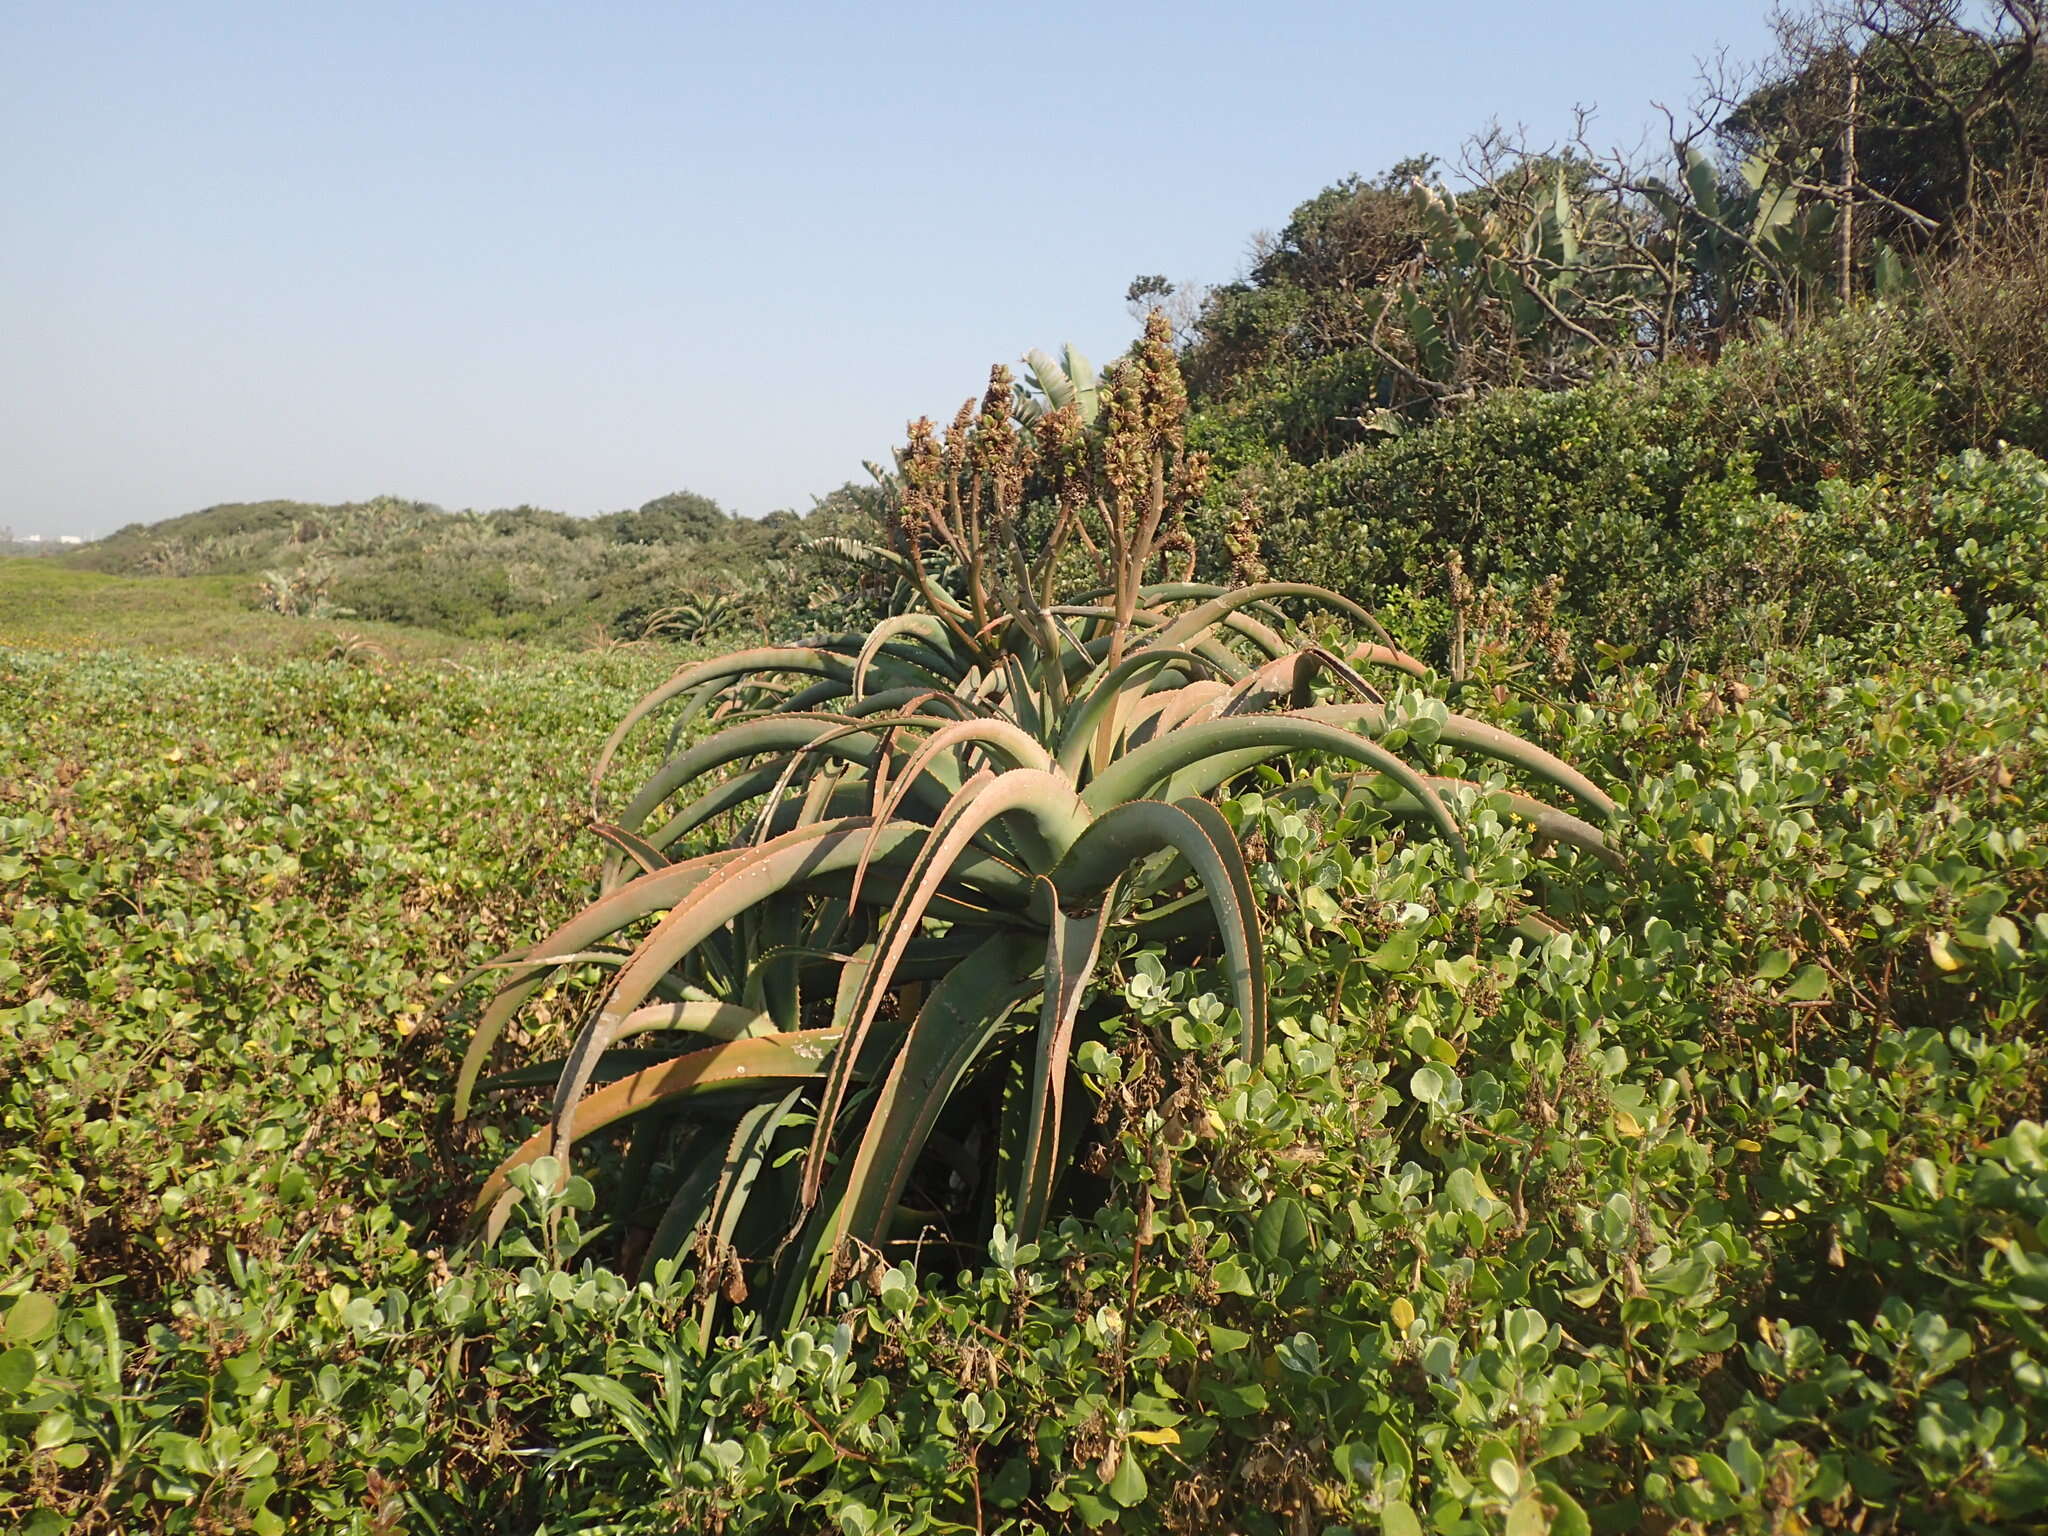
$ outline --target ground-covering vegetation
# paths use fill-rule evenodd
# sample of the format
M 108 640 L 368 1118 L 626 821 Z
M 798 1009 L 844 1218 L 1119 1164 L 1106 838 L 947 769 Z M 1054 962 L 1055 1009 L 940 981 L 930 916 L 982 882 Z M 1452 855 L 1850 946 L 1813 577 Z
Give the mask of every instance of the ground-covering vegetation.
M 2040 813 L 2048 648 L 2032 619 L 1999 615 L 1973 634 L 1954 606 L 1938 654 L 1864 666 L 1821 645 L 1721 677 L 1611 667 L 1599 703 L 1475 704 L 1587 768 L 1624 801 L 1623 868 L 1539 848 L 1494 791 L 1458 795 L 1472 873 L 1327 770 L 1252 783 L 1224 805 L 1245 848 L 1263 925 L 1274 1040 L 1257 1064 L 1236 1063 L 1228 987 L 1142 946 L 1118 959 L 1099 1048 L 1077 1052 L 1093 1195 L 1029 1245 L 997 1230 L 978 1265 L 874 1261 L 832 1309 L 789 1336 L 701 1344 L 702 1274 L 688 1258 L 619 1279 L 612 1233 L 583 1250 L 586 1185 L 534 1179 L 494 1250 L 460 1253 L 462 1196 L 520 1131 L 451 1143 L 442 1116 L 459 1041 L 421 1021 L 441 979 L 569 911 L 590 865 L 569 742 L 593 749 L 652 669 L 634 655 L 527 661 L 491 672 L 294 660 L 239 667 L 111 653 L 11 653 L 7 935 L 6 1479 L 19 1523 L 280 1529 L 949 1528 L 1112 1518 L 1131 1528 L 1556 1524 L 1678 1519 L 1761 1528 L 1882 1509 L 1957 1529 L 2023 1517 L 2042 1498 L 2040 1020 L 2048 985 Z M 1514 924 L 1535 892 L 1570 930 L 1533 944 Z M 1441 709 L 1418 690 L 1397 703 L 1424 743 Z
M 1255 265 L 1098 377 L 1070 350 L 912 438 L 879 487 L 756 531 L 676 497 L 590 530 L 536 512 L 463 518 L 403 507 L 222 509 L 64 561 L 0 563 L 0 1526 L 34 1531 L 1437 1532 L 1999 1530 L 2048 1519 L 2048 469 L 2042 419 L 2039 21 L 1896 4 L 1798 22 L 1776 74 L 1720 114 L 1724 158 L 1629 171 L 1574 148 L 1501 159 L 1456 198 L 1393 173 L 1311 199 Z M 454 588 L 539 550 L 572 578 L 548 604 L 479 617 L 357 601 L 381 579 Z M 668 579 L 728 547 L 737 588 L 769 542 L 818 578 L 779 608 Z

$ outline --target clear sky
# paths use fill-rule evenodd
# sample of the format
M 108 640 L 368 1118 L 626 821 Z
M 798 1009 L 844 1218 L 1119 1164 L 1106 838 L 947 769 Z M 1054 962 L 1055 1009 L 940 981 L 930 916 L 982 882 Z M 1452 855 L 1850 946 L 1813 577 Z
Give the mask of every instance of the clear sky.
M 22 532 L 96 534 L 225 500 L 410 496 L 462 508 L 532 503 L 587 514 L 688 487 L 749 515 L 808 504 L 896 443 L 909 416 L 949 414 L 998 360 L 1070 339 L 1106 359 L 1134 333 L 1122 294 L 1140 271 L 1208 282 L 1238 275 L 1249 237 L 1346 172 L 1372 173 L 1417 150 L 1447 155 L 1492 117 L 1555 137 L 1587 103 L 1609 140 L 1634 143 L 1658 100 L 1682 104 L 1707 53 L 1768 51 L 1763 0 L 1694 8 L 1582 0 L 1577 3 L 951 4 L 303 3 L 0 2 L 0 522 Z

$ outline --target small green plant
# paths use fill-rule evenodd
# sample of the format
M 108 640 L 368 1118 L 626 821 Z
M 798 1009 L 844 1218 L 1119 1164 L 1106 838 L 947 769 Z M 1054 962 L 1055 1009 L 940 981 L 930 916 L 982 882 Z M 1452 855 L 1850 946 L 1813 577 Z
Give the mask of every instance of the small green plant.
M 290 570 L 265 570 L 258 584 L 257 595 L 259 606 L 284 616 L 325 620 L 352 616 L 353 610 L 335 603 L 330 594 L 334 573 L 324 564 L 316 562 Z
M 1435 706 L 1411 719 L 1326 646 L 1283 636 L 1277 602 L 1298 598 L 1377 631 L 1358 658 L 1421 674 L 1363 608 L 1312 585 L 1269 582 L 1232 591 L 1151 577 L 1154 565 L 1190 548 L 1180 517 L 1200 494 L 1205 465 L 1183 442 L 1186 399 L 1161 318 L 1134 355 L 1106 372 L 1092 426 L 1071 399 L 1047 405 L 1020 431 L 1007 369 L 941 439 L 927 420 L 913 426 L 889 516 L 890 556 L 923 601 L 870 632 L 739 652 L 684 668 L 632 710 L 599 760 L 663 707 L 681 704 L 685 723 L 716 705 L 718 728 L 667 760 L 606 828 L 618 852 L 601 899 L 534 948 L 481 1016 L 460 1075 L 455 1113 L 467 1116 L 478 1090 L 555 1083 L 548 1121 L 483 1186 L 478 1207 L 502 1220 L 515 1171 L 543 1156 L 569 1167 L 577 1144 L 614 1125 L 632 1132 L 617 1213 L 655 1261 L 689 1251 L 734 1301 L 767 1279 L 773 1316 L 794 1318 L 843 1276 L 915 1246 L 972 1255 L 998 1220 L 1027 1242 L 1045 1225 L 1081 1130 L 1069 1099 L 1072 1062 L 1120 1005 L 1093 990 L 1099 968 L 1142 938 L 1185 967 L 1221 966 L 1235 1010 L 1238 1052 L 1257 1063 L 1267 1048 L 1266 964 L 1249 876 L 1232 827 L 1210 798 L 1240 773 L 1298 752 L 1348 761 L 1464 862 L 1464 841 L 1435 781 L 1392 749 L 1424 738 L 1508 763 L 1606 815 L 1612 802 L 1580 773 L 1515 736 Z M 488 1080 L 483 1070 L 509 1026 L 555 971 L 597 963 L 616 974 L 564 1053 Z M 1556 838 L 1599 851 L 1602 834 L 1578 818 L 1518 796 L 1512 803 Z M 1096 567 L 1098 588 L 1061 600 L 1054 590 L 1070 555 Z M 957 597 L 931 578 L 935 559 L 965 573 Z M 714 827 L 732 835 L 693 855 L 691 836 Z M 1335 680 L 1345 697 L 1320 702 L 1317 679 Z

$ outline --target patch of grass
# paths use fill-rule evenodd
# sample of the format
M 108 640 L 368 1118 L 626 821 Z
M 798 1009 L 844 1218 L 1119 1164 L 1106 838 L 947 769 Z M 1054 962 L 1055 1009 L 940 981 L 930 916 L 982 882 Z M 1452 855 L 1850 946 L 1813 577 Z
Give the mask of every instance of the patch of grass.
M 472 657 L 481 649 L 473 642 L 413 627 L 346 620 L 325 621 L 290 618 L 253 607 L 254 580 L 241 576 L 167 577 L 124 577 L 65 567 L 47 558 L 0 558 L 0 647 L 87 652 L 112 647 L 195 656 L 287 659 L 324 657 L 360 637 L 394 657 L 415 660 Z

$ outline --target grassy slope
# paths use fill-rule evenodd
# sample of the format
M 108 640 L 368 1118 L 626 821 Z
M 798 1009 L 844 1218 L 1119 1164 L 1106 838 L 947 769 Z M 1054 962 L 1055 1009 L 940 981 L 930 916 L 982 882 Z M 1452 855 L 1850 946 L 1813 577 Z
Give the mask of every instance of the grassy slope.
M 81 569 L 108 571 L 137 570 L 146 553 L 168 542 L 197 544 L 226 540 L 241 546 L 229 568 L 245 573 L 260 569 L 262 562 L 275 557 L 289 541 L 297 524 L 322 521 L 345 509 L 282 499 L 257 502 L 220 504 L 145 524 L 135 524 L 60 556 L 65 564 Z
M 291 619 L 250 606 L 255 584 L 246 576 L 128 577 L 70 568 L 45 558 L 0 558 L 0 647 L 92 650 L 113 647 L 186 655 L 282 658 L 320 657 L 354 637 L 366 638 L 398 658 L 422 660 L 464 656 L 477 650 L 471 642 L 421 629 L 389 624 Z

